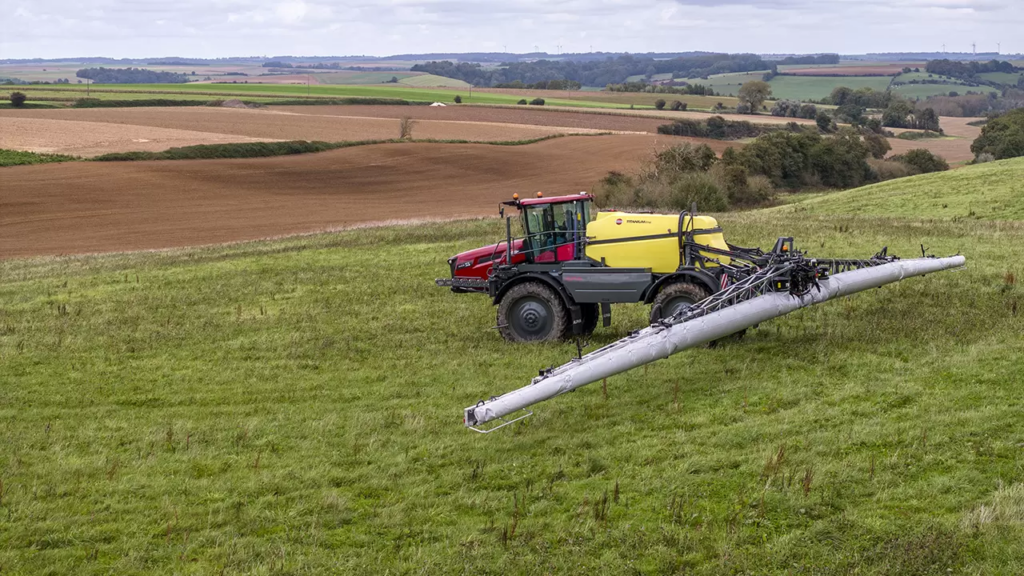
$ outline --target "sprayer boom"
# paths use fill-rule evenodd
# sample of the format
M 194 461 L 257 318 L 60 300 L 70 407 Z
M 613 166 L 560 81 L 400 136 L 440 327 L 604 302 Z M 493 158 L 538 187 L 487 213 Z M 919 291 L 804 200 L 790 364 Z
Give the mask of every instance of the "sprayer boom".
M 464 412 L 464 425 L 477 432 L 489 432 L 525 417 L 504 421 L 505 417 L 538 403 L 591 383 L 721 338 L 799 309 L 913 277 L 964 266 L 964 256 L 902 260 L 887 256 L 884 251 L 871 260 L 811 260 L 799 254 L 780 258 L 725 289 L 702 301 L 629 336 L 551 370 L 543 371 L 527 386 L 466 408 Z M 479 426 L 500 419 L 504 424 L 485 430 Z

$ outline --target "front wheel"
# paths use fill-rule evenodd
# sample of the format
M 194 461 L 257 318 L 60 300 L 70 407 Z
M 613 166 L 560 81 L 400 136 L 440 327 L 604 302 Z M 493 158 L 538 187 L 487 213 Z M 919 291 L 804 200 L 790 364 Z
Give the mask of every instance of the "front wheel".
M 528 282 L 512 287 L 502 298 L 498 305 L 497 316 L 498 330 L 507 341 L 514 342 L 556 341 L 564 338 L 569 324 L 567 310 L 560 297 L 549 287 L 537 282 Z

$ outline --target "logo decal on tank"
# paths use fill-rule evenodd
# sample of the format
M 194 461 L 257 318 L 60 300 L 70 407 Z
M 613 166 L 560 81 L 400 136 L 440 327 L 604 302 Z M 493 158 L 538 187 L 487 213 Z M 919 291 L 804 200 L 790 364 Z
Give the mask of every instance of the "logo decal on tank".
M 623 222 L 624 221 L 620 218 L 616 220 L 616 224 L 619 225 L 621 225 Z

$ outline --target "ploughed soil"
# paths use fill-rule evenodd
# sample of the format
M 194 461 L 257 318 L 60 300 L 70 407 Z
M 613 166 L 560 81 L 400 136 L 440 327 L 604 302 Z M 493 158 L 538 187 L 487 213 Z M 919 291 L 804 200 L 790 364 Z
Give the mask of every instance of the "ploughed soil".
M 971 160 L 975 157 L 970 149 L 971 144 L 981 133 L 981 127 L 969 126 L 968 122 L 977 121 L 979 118 L 940 117 L 940 124 L 947 137 L 915 140 L 906 140 L 895 138 L 888 139 L 892 147 L 891 155 L 902 154 L 913 149 L 924 148 L 952 163 L 963 162 Z M 893 132 L 903 132 L 904 130 L 893 129 Z
M 0 148 L 43 153 L 57 153 L 89 157 L 111 152 L 126 151 L 161 151 L 174 147 L 202 144 L 216 144 L 236 142 L 250 142 L 275 140 L 271 137 L 253 137 L 221 134 L 185 129 L 129 125 L 125 126 L 109 123 L 43 118 L 26 118 L 3 114 L 0 118 Z
M 565 194 L 588 190 L 611 170 L 632 171 L 656 150 L 687 140 L 650 134 L 558 138 L 524 146 L 412 143 L 369 145 L 313 154 L 256 159 L 135 162 L 81 162 L 0 168 L 0 258 L 154 249 L 241 241 L 394 220 L 494 216 L 498 202 L 518 194 Z M 728 143 L 712 142 L 719 154 Z
M 187 107 L 110 109 L 48 109 L 0 111 L 0 148 L 94 156 L 105 153 L 141 150 L 158 151 L 176 146 L 268 140 L 299 140 L 350 141 L 396 139 L 400 137 L 400 117 L 381 117 L 353 114 L 298 114 L 287 111 L 256 110 L 219 107 Z M 565 126 L 525 123 L 519 124 L 474 120 L 455 121 L 425 117 L 414 122 L 412 136 L 416 139 L 460 140 L 491 142 L 527 140 L 557 134 L 581 134 L 601 131 L 581 126 Z M 412 109 L 417 107 L 375 107 Z

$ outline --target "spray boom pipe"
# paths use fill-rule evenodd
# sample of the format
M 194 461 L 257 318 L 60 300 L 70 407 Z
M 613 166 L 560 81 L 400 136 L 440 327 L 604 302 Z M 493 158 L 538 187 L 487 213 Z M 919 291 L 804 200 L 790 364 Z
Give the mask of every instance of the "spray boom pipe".
M 835 274 L 819 282 L 817 287 L 799 295 L 788 292 L 770 292 L 730 305 L 719 302 L 721 307 L 712 312 L 672 318 L 665 322 L 651 326 L 534 378 L 529 385 L 464 409 L 464 422 L 467 427 L 480 432 L 489 432 L 476 427 L 591 383 L 667 357 L 671 355 L 727 336 L 765 321 L 785 315 L 798 309 L 917 276 L 964 266 L 965 257 L 959 255 L 945 258 L 923 258 L 897 261 Z M 715 295 L 693 307 L 715 303 Z M 763 289 L 763 281 L 761 287 L 751 284 L 748 290 Z

